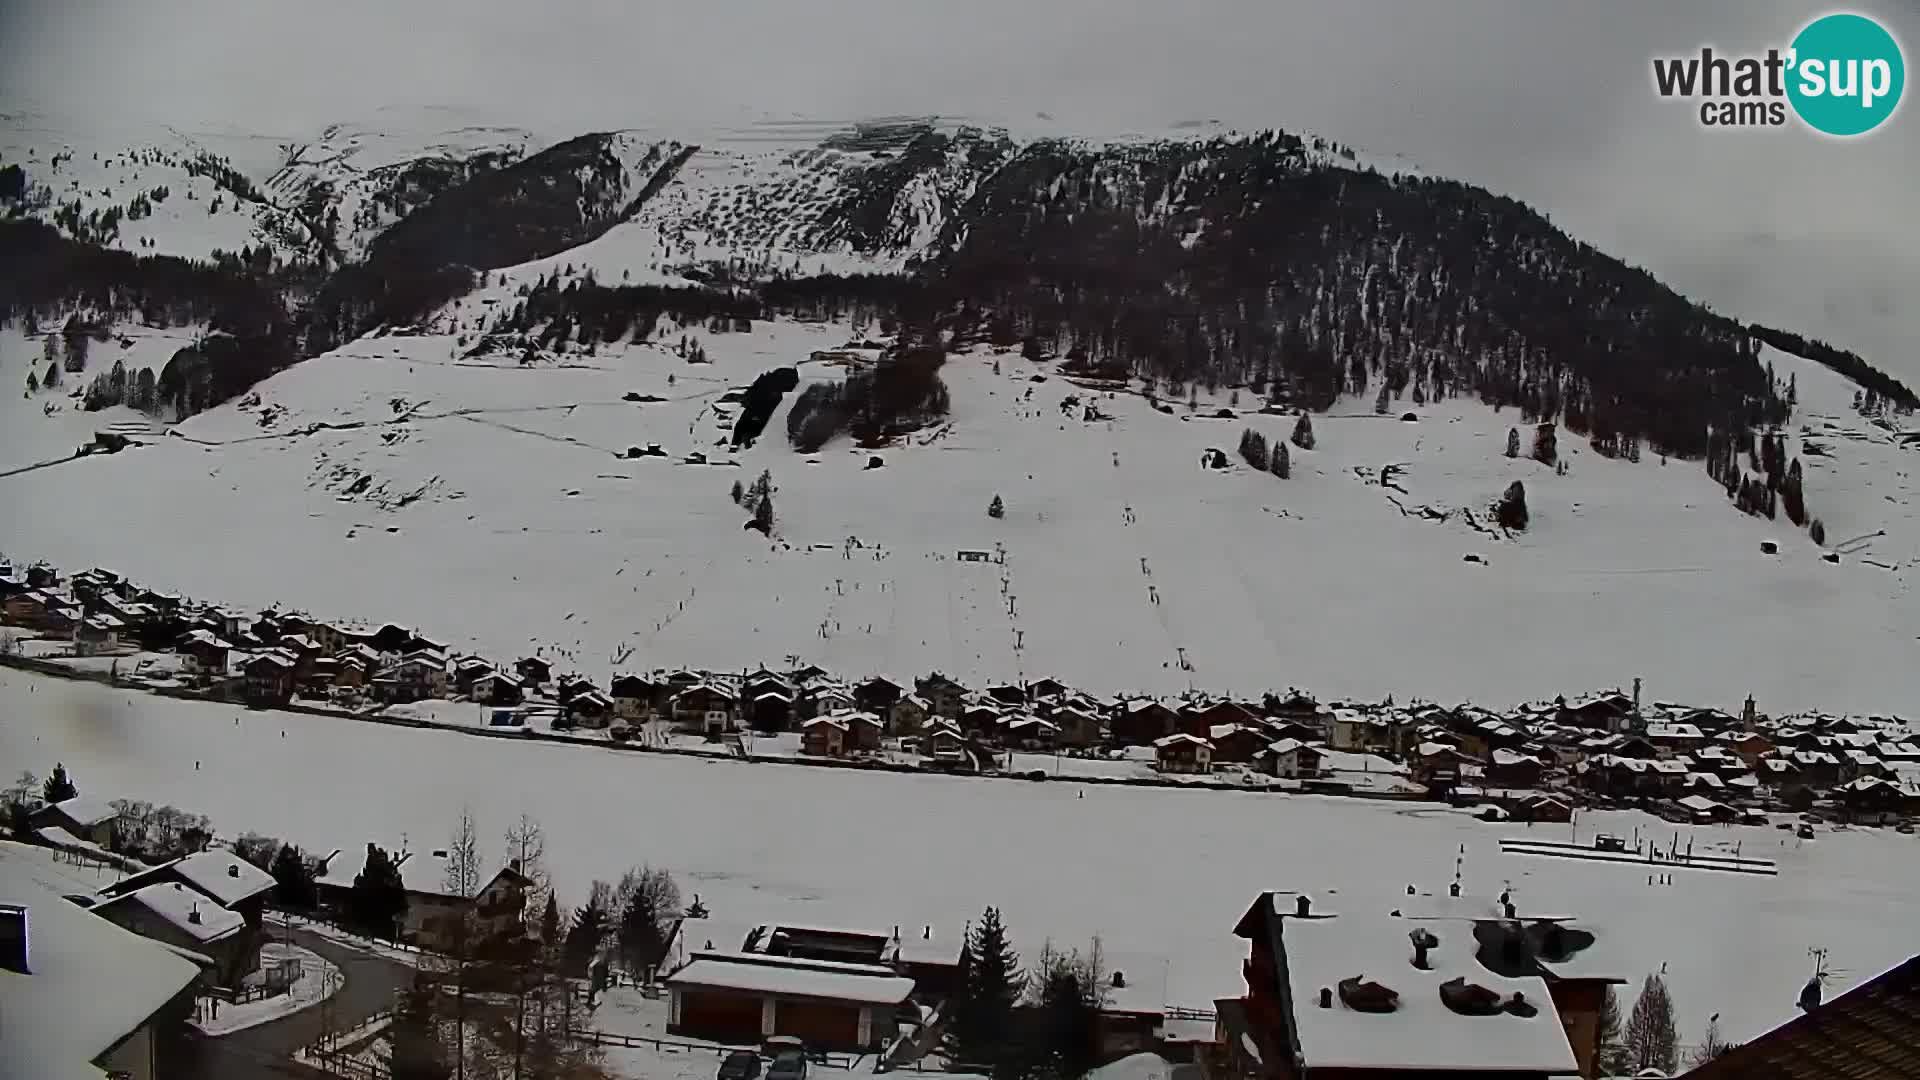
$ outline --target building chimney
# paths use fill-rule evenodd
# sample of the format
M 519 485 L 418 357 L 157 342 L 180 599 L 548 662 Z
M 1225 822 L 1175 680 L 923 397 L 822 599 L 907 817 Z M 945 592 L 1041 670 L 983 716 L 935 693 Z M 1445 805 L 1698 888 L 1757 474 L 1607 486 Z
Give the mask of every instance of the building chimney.
M 518 858 L 513 858 L 509 860 L 509 868 L 515 873 L 521 873 L 521 860 Z
M 18 974 L 31 974 L 29 939 L 28 910 L 24 905 L 0 904 L 0 968 Z
M 900 941 L 900 928 L 898 924 L 895 924 L 893 928 L 892 940 L 896 942 Z
M 198 906 L 197 901 L 188 912 L 188 922 L 193 925 L 200 925 L 202 921 L 201 915 Z
M 1118 989 L 1126 988 L 1126 982 L 1124 972 L 1117 970 L 1112 974 L 1111 983 L 1112 987 Z
M 1309 916 L 1311 909 L 1311 900 L 1309 896 L 1302 894 L 1296 897 L 1296 916 L 1304 918 Z
M 1319 1007 L 1323 1009 L 1330 1009 L 1332 1005 L 1333 992 L 1331 988 L 1324 987 L 1319 990 Z
M 1457 898 L 1461 895 L 1461 884 L 1456 880 L 1449 885 L 1449 893 L 1450 897 Z
M 931 927 L 929 923 L 923 926 L 923 940 L 931 940 Z
M 1430 950 L 1438 945 L 1438 938 L 1423 926 L 1412 931 L 1409 936 L 1414 948 L 1413 967 L 1427 971 L 1431 966 L 1429 955 Z
M 237 863 L 230 863 L 228 870 L 228 878 L 237 879 L 240 875 Z
M 1416 895 L 1415 885 L 1409 884 L 1406 889 L 1406 893 L 1408 896 L 1412 896 Z
M 1503 902 L 1503 910 L 1505 918 L 1510 920 L 1516 918 L 1517 909 L 1515 905 L 1509 900 Z

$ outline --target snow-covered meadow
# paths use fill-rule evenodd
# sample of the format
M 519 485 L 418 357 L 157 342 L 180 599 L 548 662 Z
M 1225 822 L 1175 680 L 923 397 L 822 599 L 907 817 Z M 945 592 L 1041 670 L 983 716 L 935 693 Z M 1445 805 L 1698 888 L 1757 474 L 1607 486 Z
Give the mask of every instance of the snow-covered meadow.
M 544 826 L 547 862 L 563 902 L 634 864 L 665 865 L 722 920 L 807 919 L 831 925 L 933 927 L 950 935 L 987 905 L 997 905 L 1029 955 L 1047 939 L 1078 945 L 1098 933 L 1113 962 L 1142 986 L 1164 978 L 1170 1002 L 1199 1006 L 1239 991 L 1244 945 L 1230 929 L 1261 889 L 1310 889 L 1327 910 L 1383 913 L 1400 904 L 1407 885 L 1442 891 L 1463 848 L 1467 890 L 1491 895 L 1510 885 L 1528 908 L 1571 912 L 1599 935 L 1593 963 L 1634 981 L 1665 964 L 1689 1041 L 1717 1011 L 1726 1036 L 1743 1039 L 1790 1016 L 1814 946 L 1828 949 L 1837 991 L 1920 949 L 1912 898 L 1920 888 L 1920 839 L 1883 830 L 1825 831 L 1805 844 L 1776 829 L 1682 829 L 1680 844 L 1733 846 L 1780 863 L 1779 877 L 1676 871 L 1672 886 L 1648 886 L 1642 868 L 1500 855 L 1501 835 L 1565 839 L 1569 828 L 1490 825 L 1444 809 L 1334 798 L 865 773 L 660 756 L 495 739 L 170 699 L 0 670 L 0 759 L 11 773 L 64 761 L 84 794 L 170 802 L 211 816 L 222 834 L 261 830 L 319 850 L 355 850 L 370 839 L 419 851 L 443 844 L 463 804 L 473 810 L 492 860 L 504 857 L 499 837 L 525 812 Z M 1666 837 L 1673 827 L 1639 814 L 1587 814 L 1577 823 L 1581 838 L 1598 831 Z
M 693 332 L 714 362 L 690 365 L 671 350 L 681 331 L 523 368 L 509 359 L 461 359 L 486 305 L 469 304 L 444 319 L 453 336 L 376 336 L 299 365 L 147 446 L 7 476 L 85 441 L 92 421 L 63 398 L 0 396 L 0 553 L 115 569 L 155 586 L 242 607 L 286 604 L 332 620 L 395 621 L 503 660 L 537 649 L 599 677 L 618 667 L 778 665 L 795 656 L 847 675 L 943 672 L 966 680 L 1058 677 L 1093 691 L 1258 691 L 1296 685 L 1327 696 L 1505 703 L 1644 680 L 1651 697 L 1734 707 L 1751 692 L 1765 711 L 1904 709 L 1920 609 L 1904 602 L 1917 546 L 1909 448 L 1851 411 L 1852 385 L 1820 366 L 1769 350 L 1767 360 L 1796 376 L 1800 407 L 1791 441 L 1807 470 L 1808 503 L 1842 557 L 1831 565 L 1799 529 L 1738 514 L 1697 463 L 1607 460 L 1563 432 L 1568 475 L 1502 452 L 1519 417 L 1462 401 L 1420 406 L 1397 400 L 1384 418 L 1359 401 L 1314 418 L 1318 449 L 1294 452 L 1290 481 L 1245 468 L 1232 453 L 1245 426 L 1284 440 L 1293 418 L 1252 413 L 1249 394 L 1158 412 L 1138 395 L 1093 393 L 1015 355 L 956 354 L 943 369 L 954 400 L 949 421 L 881 454 L 882 469 L 842 439 L 808 456 L 786 444 L 784 404 L 757 445 L 736 454 L 723 444 L 735 413 L 718 398 L 773 367 L 798 364 L 803 382 L 844 374 L 808 354 L 848 341 L 847 325 L 760 323 L 749 333 Z M 727 489 L 769 470 L 776 486 L 777 543 L 746 530 Z M 1534 523 L 1511 540 L 1473 526 L 1512 479 L 1525 481 Z M 39 347 L 17 328 L 0 333 L 0 380 L 23 381 Z M 959 550 L 1005 547 L 1005 562 L 960 563 Z M 1112 418 L 1091 422 L 1063 406 L 1071 396 Z M 1207 448 L 1226 450 L 1231 469 L 1203 469 Z M 997 493 L 1008 509 L 1000 522 L 984 512 Z M 654 443 L 666 456 L 623 458 Z

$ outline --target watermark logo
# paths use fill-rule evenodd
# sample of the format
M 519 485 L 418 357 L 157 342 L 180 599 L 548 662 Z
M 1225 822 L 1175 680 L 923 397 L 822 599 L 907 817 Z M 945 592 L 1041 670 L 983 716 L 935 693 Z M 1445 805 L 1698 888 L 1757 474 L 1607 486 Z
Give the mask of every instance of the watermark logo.
M 1802 27 L 1786 48 L 1770 48 L 1763 54 L 1722 56 L 1708 45 L 1694 55 L 1653 59 L 1654 86 L 1660 97 L 1697 100 L 1700 124 L 1709 127 L 1780 127 L 1792 116 L 1819 133 L 1841 137 L 1861 136 L 1883 125 L 1895 113 L 1904 91 L 1905 59 L 1894 36 L 1874 19 L 1848 12 L 1821 16 Z

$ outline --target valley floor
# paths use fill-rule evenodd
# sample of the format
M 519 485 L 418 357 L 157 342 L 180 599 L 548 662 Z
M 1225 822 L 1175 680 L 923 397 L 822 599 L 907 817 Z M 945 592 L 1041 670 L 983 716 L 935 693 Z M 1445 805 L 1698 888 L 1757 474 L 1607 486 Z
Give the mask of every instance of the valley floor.
M 1262 889 L 1309 889 L 1331 910 L 1390 908 L 1407 887 L 1443 890 L 1460 858 L 1468 891 L 1490 895 L 1511 887 L 1529 908 L 1571 912 L 1599 935 L 1594 960 L 1633 982 L 1665 965 L 1687 1041 L 1718 1011 L 1724 1035 L 1742 1039 L 1788 1018 L 1811 965 L 1808 948 L 1827 948 L 1839 991 L 1920 949 L 1910 901 L 1920 883 L 1914 837 L 1870 829 L 1825 832 L 1809 843 L 1771 829 L 1679 828 L 1680 843 L 1778 860 L 1778 877 L 1677 872 L 1671 886 L 1649 886 L 1641 868 L 1503 856 L 1497 839 L 1516 832 L 1546 840 L 1606 832 L 1666 838 L 1676 827 L 1639 814 L 1585 814 L 1570 828 L 1489 825 L 1450 810 L 1316 797 L 994 781 L 764 766 L 512 742 L 163 698 L 9 670 L 0 671 L 0 760 L 43 772 L 62 761 L 86 795 L 163 801 L 210 815 L 222 834 L 259 830 L 322 852 L 376 841 L 416 851 L 441 843 L 464 805 L 472 809 L 484 838 L 497 838 L 525 812 L 544 827 L 547 863 L 564 902 L 640 863 L 666 867 L 721 920 L 804 918 L 830 925 L 927 925 L 952 936 L 989 904 L 1000 907 L 1021 948 L 1031 956 L 1046 940 L 1077 945 L 1099 934 L 1112 964 L 1176 1004 L 1200 1005 L 1239 992 L 1244 945 L 1230 929 Z

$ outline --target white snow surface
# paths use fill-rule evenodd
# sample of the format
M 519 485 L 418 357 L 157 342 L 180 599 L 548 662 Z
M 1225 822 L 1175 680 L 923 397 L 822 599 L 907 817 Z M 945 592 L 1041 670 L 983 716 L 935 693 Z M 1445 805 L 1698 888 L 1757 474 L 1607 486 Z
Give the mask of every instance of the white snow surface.
M 781 958 L 719 952 L 699 952 L 688 965 L 668 976 L 667 983 L 735 989 L 769 994 L 857 1001 L 875 1004 L 899 1004 L 913 991 L 913 980 L 896 975 L 890 968 L 820 962 L 782 962 Z
M 1082 946 L 1095 934 L 1132 982 L 1142 956 L 1165 962 L 1169 1003 L 1198 1007 L 1241 992 L 1245 944 L 1230 931 L 1263 890 L 1308 889 L 1320 909 L 1379 916 L 1408 903 L 1406 886 L 1443 894 L 1464 847 L 1464 886 L 1475 895 L 1511 890 L 1520 908 L 1569 914 L 1597 937 L 1591 966 L 1633 981 L 1665 965 L 1687 1041 L 1718 1011 L 1725 1036 L 1742 1040 L 1789 1018 L 1810 969 L 1807 948 L 1827 948 L 1837 993 L 1920 950 L 1920 928 L 1909 915 L 1920 877 L 1915 837 L 1874 829 L 1825 832 L 1805 843 L 1774 829 L 1673 826 L 1639 814 L 1582 814 L 1576 828 L 1490 825 L 1452 811 L 1340 798 L 865 773 L 619 752 L 196 703 L 0 669 L 0 760 L 31 764 L 63 761 L 83 790 L 182 806 L 210 815 L 221 834 L 262 831 L 314 850 L 405 833 L 413 850 L 440 845 L 469 805 L 490 862 L 504 860 L 502 836 L 524 811 L 543 825 L 547 865 L 564 904 L 638 863 L 667 868 L 720 919 L 739 924 L 791 922 L 862 926 L 957 926 L 998 905 L 1020 950 Z M 1631 834 L 1661 843 L 1680 832 L 1679 845 L 1777 860 L 1778 877 L 1688 872 L 1654 887 L 1641 867 L 1502 855 L 1500 836 L 1587 840 L 1597 832 Z
M 103 1073 L 89 1063 L 143 1023 L 197 976 L 197 966 L 169 948 L 131 933 L 64 899 L 76 880 L 69 867 L 58 864 L 52 851 L 0 840 L 0 903 L 24 904 L 28 908 L 31 975 L 0 970 L 0 1075 L 47 1080 L 99 1080 Z
M 1125 393 L 1108 400 L 1013 355 L 958 354 L 943 369 L 954 400 L 949 421 L 885 452 L 880 470 L 843 440 L 804 456 L 786 444 L 784 404 L 757 445 L 735 454 L 724 445 L 732 411 L 713 399 L 776 366 L 799 364 L 804 383 L 841 374 L 807 355 L 845 343 L 851 327 L 777 322 L 702 338 L 714 363 L 690 366 L 661 345 L 614 345 L 555 366 L 460 360 L 456 340 L 440 336 L 368 338 L 279 374 L 258 387 L 259 405 L 233 402 L 176 426 L 156 444 L 0 477 L 0 497 L 27 510 L 0 521 L 0 551 L 16 559 L 111 565 L 144 583 L 244 609 L 287 604 L 327 619 L 401 622 L 503 661 L 537 648 L 600 679 L 612 673 L 615 650 L 632 649 L 627 666 L 742 668 L 796 656 L 847 676 L 934 671 L 975 682 L 1053 675 L 1088 690 L 1256 692 L 1298 684 L 1323 696 L 1507 703 L 1645 680 L 1648 694 L 1733 708 L 1750 692 L 1765 711 L 1904 709 L 1920 606 L 1904 603 L 1920 531 L 1899 436 L 1852 413 L 1852 384 L 1820 366 L 1769 350 L 1766 360 L 1796 376 L 1801 407 L 1790 442 L 1807 470 L 1808 502 L 1842 556 L 1830 565 L 1798 529 L 1738 514 L 1696 463 L 1606 460 L 1563 432 L 1569 475 L 1502 453 L 1517 416 L 1465 402 L 1393 406 L 1391 419 L 1346 404 L 1315 420 L 1318 450 L 1294 452 L 1290 481 L 1248 469 L 1202 470 L 1204 449 L 1232 449 L 1245 425 L 1285 439 L 1291 416 L 1207 417 L 1226 397 L 1168 416 Z M 42 461 L 81 431 L 26 400 L 0 395 L 0 462 Z M 726 491 L 766 470 L 774 474 L 777 543 L 749 531 Z M 1508 539 L 1471 527 L 1513 479 L 1526 482 L 1533 523 Z M 0 333 L 0 379 L 22 378 L 35 347 L 15 331 Z M 1061 413 L 1066 396 L 1093 399 L 1114 419 L 1090 424 Z M 999 546 L 1006 563 L 959 563 L 955 551 Z M 669 456 L 623 460 L 616 455 L 651 442 Z M 1006 500 L 1004 521 L 984 513 L 994 494 Z
M 244 918 L 238 913 L 219 906 L 196 890 L 176 882 L 163 882 L 144 886 L 100 905 L 101 907 L 135 905 L 142 906 L 200 942 L 210 942 L 237 931 L 244 925 Z

